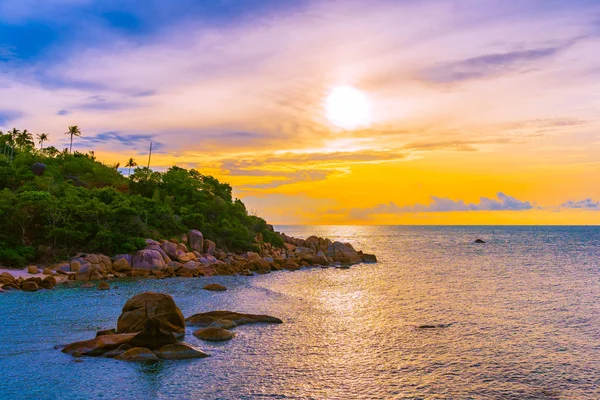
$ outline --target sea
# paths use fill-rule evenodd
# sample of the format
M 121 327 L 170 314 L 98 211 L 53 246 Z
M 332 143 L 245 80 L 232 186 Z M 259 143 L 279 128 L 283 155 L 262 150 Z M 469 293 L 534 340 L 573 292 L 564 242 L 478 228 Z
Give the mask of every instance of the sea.
M 354 265 L 350 269 L 320 268 L 277 272 L 249 277 L 227 276 L 114 282 L 111 291 L 77 288 L 27 293 L 0 293 L 0 399 L 509 399 L 600 399 L 600 227 L 504 226 L 276 226 L 277 230 L 299 238 L 315 235 L 351 243 L 357 249 L 377 255 L 379 263 Z M 92 338 L 97 330 L 115 327 L 125 300 L 146 290 L 171 294 L 185 316 L 220 309 L 277 316 L 285 322 L 279 325 L 248 325 L 235 328 L 236 338 L 224 343 L 201 342 L 188 330 L 184 340 L 206 351 L 212 357 L 194 360 L 133 363 L 101 358 L 85 358 L 80 363 L 54 346 Z M 228 286 L 227 292 L 208 292 L 201 288 L 212 281 Z M 474 244 L 478 237 L 487 243 Z

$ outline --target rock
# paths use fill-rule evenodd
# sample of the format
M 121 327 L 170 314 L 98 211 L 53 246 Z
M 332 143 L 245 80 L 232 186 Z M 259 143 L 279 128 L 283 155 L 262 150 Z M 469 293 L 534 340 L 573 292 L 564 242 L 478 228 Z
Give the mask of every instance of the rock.
M 38 162 L 36 162 L 31 166 L 31 170 L 34 175 L 39 176 L 43 175 L 46 169 L 46 165 L 42 163 Z
M 362 261 L 368 263 L 376 263 L 377 261 L 377 260 L 376 256 L 372 254 L 367 254 L 365 253 L 361 255 Z
M 300 269 L 300 266 L 293 260 L 289 259 L 288 258 L 283 266 L 283 269 L 285 269 L 293 271 Z
M 229 330 L 234 328 L 238 326 L 235 322 L 228 320 L 217 320 L 209 325 L 208 327 L 211 328 L 220 328 Z
M 75 276 L 75 280 L 80 281 L 95 281 L 102 280 L 103 276 L 97 267 L 91 264 L 82 264 L 78 270 Z
M 92 283 L 88 281 L 89 282 L 85 282 L 82 286 L 81 284 L 81 288 L 85 288 L 86 289 L 92 288 L 94 287 L 93 283 Z
M 53 271 L 49 268 L 44 268 L 42 272 L 45 275 L 52 275 L 53 273 Z
M 200 253 L 204 253 L 204 239 L 203 235 L 200 231 L 196 230 L 190 230 L 188 233 L 188 237 L 190 248 L 191 250 L 196 251 Z
M 21 290 L 25 291 L 26 292 L 34 292 L 40 289 L 37 283 L 33 281 L 24 281 L 21 285 Z
M 333 258 L 334 261 L 339 262 L 343 264 L 354 264 L 362 262 L 362 258 L 361 257 L 352 246 L 352 245 L 348 243 L 335 242 L 329 246 L 327 250 L 327 255 Z
M 116 334 L 116 330 L 113 328 L 111 329 L 101 330 L 96 333 L 96 337 L 101 336 L 108 335 L 112 335 Z
M 31 265 L 33 266 L 29 266 L 28 269 L 27 268 L 29 274 L 38 274 L 40 272 L 38 267 Z
M 126 272 L 131 270 L 132 268 L 128 260 L 124 258 L 119 258 L 113 262 L 113 267 L 114 271 L 119 272 Z
M 75 260 L 74 260 L 70 262 L 70 271 L 74 272 L 78 272 L 79 271 L 81 267 L 81 263 L 79 261 Z
M 185 255 L 185 252 L 178 247 L 178 244 L 174 243 L 170 241 L 166 241 L 160 244 L 162 245 L 160 246 L 168 256 L 173 259 L 180 260 L 181 257 Z
M 214 255 L 216 251 L 216 243 L 212 241 L 207 239 L 205 240 L 204 241 L 204 253 L 211 255 Z
M 73 355 L 76 353 L 82 355 L 97 356 L 101 355 L 110 350 L 115 349 L 121 345 L 130 341 L 136 334 L 134 333 L 128 333 L 126 334 L 106 335 L 102 335 L 90 340 L 76 342 L 68 345 L 62 349 L 62 352 Z
M 195 254 L 191 252 L 188 252 L 178 258 L 181 263 L 186 263 L 197 259 L 196 255 Z
M 173 344 L 165 345 L 154 351 L 154 352 L 160 359 L 173 360 L 177 360 L 199 358 L 204 358 L 210 356 L 201 350 L 190 345 L 185 343 L 175 343 Z
M 136 269 L 147 269 L 151 270 L 154 269 L 163 269 L 167 266 L 163 257 L 160 252 L 156 250 L 152 250 L 144 249 L 136 252 L 133 256 L 131 266 Z
M 2 285 L 1 289 L 5 290 L 3 291 L 21 290 L 21 288 L 17 282 L 12 282 L 10 283 L 9 283 Z
M 452 323 L 447 323 L 443 324 L 428 324 L 420 325 L 415 328 L 419 329 L 431 329 L 442 328 L 446 328 L 452 325 Z
M 121 345 L 116 349 L 105 352 L 107 353 L 102 354 L 102 357 L 111 358 L 113 358 L 127 351 L 133 347 L 127 343 L 125 343 Z
M 56 278 L 55 278 L 52 276 L 46 276 L 42 281 L 40 285 L 40 287 L 47 289 L 53 289 L 57 284 Z
M 138 333 L 129 343 L 135 347 L 145 347 L 153 350 L 168 344 L 172 344 L 178 342 L 173 332 L 162 330 L 160 326 L 161 322 L 155 317 L 146 320 L 146 324 L 144 330 Z
M 14 282 L 15 280 L 15 279 L 10 273 L 6 272 L 2 272 L 0 275 L 0 279 L 4 279 L 9 281 L 10 282 Z
M 209 327 L 213 322 L 221 320 L 226 320 L 234 322 L 237 326 L 254 323 L 282 323 L 282 320 L 278 318 L 266 315 L 246 314 L 228 311 L 213 311 L 209 312 L 195 314 L 189 317 L 185 320 L 188 325 L 192 326 Z
M 161 329 L 178 333 L 185 333 L 185 321 L 181 312 L 170 295 L 161 293 L 146 292 L 137 295 L 128 300 L 123 307 L 122 313 L 118 320 L 117 327 L 117 332 L 121 333 L 142 331 L 148 318 L 155 317 L 159 319 Z
M 135 347 L 122 353 L 115 357 L 115 359 L 125 361 L 135 362 L 146 361 L 159 361 L 159 358 L 150 350 L 146 348 L 140 347 Z
M 194 336 L 195 336 L 203 340 L 217 342 L 222 341 L 226 341 L 232 339 L 235 335 L 230 331 L 222 328 L 210 327 L 202 328 L 197 330 L 193 332 Z
M 476 243 L 481 244 L 486 243 L 484 240 L 480 239 L 477 239 L 473 242 Z
M 161 255 L 165 263 L 168 264 L 173 260 L 171 258 L 160 245 L 151 245 L 146 247 L 146 250 L 151 250 L 158 251 Z
M 215 291 L 226 291 L 227 289 L 226 287 L 216 283 L 211 283 L 213 284 L 209 284 L 203 287 L 204 290 Z
M 99 290 L 108 290 L 110 289 L 110 285 L 107 282 L 103 281 L 101 282 L 100 282 L 97 288 Z

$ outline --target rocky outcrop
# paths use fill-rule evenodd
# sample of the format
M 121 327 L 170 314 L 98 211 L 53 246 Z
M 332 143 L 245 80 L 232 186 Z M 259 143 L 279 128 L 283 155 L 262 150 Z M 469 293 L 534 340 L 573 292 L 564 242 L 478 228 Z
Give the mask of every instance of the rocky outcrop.
M 197 330 L 193 332 L 194 336 L 198 337 L 200 339 L 208 341 L 212 341 L 217 342 L 230 340 L 235 336 L 232 332 L 226 329 L 214 327 L 208 327 L 206 328 L 202 328 Z
M 130 341 L 137 333 L 125 333 L 127 334 L 104 335 L 98 336 L 94 339 L 72 343 L 63 348 L 61 352 L 76 356 L 80 356 L 84 355 L 93 356 L 99 356 L 110 350 L 115 349 L 121 345 Z
M 282 320 L 278 318 L 266 315 L 247 314 L 228 311 L 213 311 L 209 312 L 195 314 L 185 319 L 186 323 L 191 326 L 208 327 L 213 323 L 217 321 L 225 320 L 234 322 L 237 326 L 255 323 L 282 323 Z
M 117 332 L 121 333 L 136 332 L 140 332 L 145 328 L 147 319 L 156 318 L 160 323 L 160 328 L 165 331 L 170 331 L 176 333 L 185 333 L 185 321 L 181 312 L 170 295 L 162 293 L 145 292 L 137 295 L 127 301 L 122 309 L 122 313 L 117 322 Z

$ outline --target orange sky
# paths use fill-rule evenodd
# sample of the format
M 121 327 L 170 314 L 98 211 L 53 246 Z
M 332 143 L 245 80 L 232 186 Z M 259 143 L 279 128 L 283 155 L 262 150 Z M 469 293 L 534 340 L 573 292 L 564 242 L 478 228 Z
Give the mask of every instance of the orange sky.
M 94 149 L 100 160 L 125 163 L 129 156 L 144 164 L 149 141 L 158 143 L 151 167 L 161 169 L 173 164 L 201 170 L 231 184 L 250 209 L 275 224 L 600 224 L 600 144 L 598 121 L 600 102 L 600 38 L 595 17 L 600 8 L 586 1 L 576 8 L 534 1 L 522 5 L 498 1 L 480 2 L 349 2 L 314 1 L 300 8 L 235 20 L 235 24 L 205 26 L 188 19 L 140 43 L 117 31 L 108 31 L 111 41 L 73 45 L 59 61 L 44 65 L 45 73 L 61 85 L 49 85 L 35 76 L 40 65 L 23 65 L 0 75 L 3 90 L 0 111 L 19 108 L 10 121 L 0 119 L 0 129 L 12 128 L 51 133 L 50 144 L 63 148 L 68 140 L 62 133 L 68 125 L 79 124 L 84 136 L 75 145 L 79 151 Z M 338 87 L 352 87 L 361 92 L 367 111 L 340 102 L 342 120 L 368 111 L 368 119 L 353 127 L 327 116 L 328 98 Z

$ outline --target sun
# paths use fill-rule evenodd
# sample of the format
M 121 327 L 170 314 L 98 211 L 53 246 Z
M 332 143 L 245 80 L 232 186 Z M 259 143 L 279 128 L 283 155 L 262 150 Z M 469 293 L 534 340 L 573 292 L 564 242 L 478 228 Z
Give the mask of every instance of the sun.
M 337 86 L 331 91 L 326 100 L 325 104 L 326 118 L 334 125 L 344 129 L 351 130 L 365 127 L 370 125 L 370 105 L 368 100 L 364 93 L 357 89 L 351 86 Z

